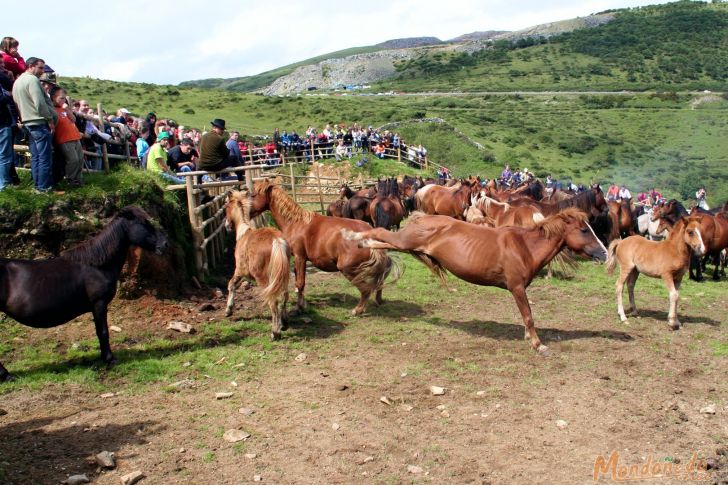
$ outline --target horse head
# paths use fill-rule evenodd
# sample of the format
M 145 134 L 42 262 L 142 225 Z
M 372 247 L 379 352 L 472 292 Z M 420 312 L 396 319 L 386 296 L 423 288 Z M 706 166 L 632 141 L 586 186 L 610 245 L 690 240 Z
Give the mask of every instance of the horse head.
M 225 228 L 229 233 L 234 229 L 239 229 L 236 240 L 251 227 L 250 208 L 250 202 L 248 196 L 247 190 L 239 191 L 232 191 L 228 192 L 227 200 L 225 206 Z
M 250 204 L 249 215 L 251 219 L 270 209 L 273 191 L 277 186 L 268 180 L 262 180 L 255 183 L 253 191 L 249 194 L 248 199 Z
M 707 251 L 704 239 L 703 240 L 704 235 L 701 228 L 702 224 L 702 221 L 700 217 L 692 217 L 693 216 L 681 220 L 684 221 L 685 227 L 683 235 L 683 240 L 692 250 L 696 256 L 703 256 Z
M 164 253 L 168 246 L 168 240 L 166 235 L 162 229 L 153 224 L 149 215 L 137 206 L 127 206 L 120 210 L 116 217 L 124 221 L 125 230 L 130 244 L 145 249 L 154 251 L 160 255 Z
M 569 208 L 544 220 L 540 225 L 547 237 L 554 235 L 562 235 L 566 246 L 577 254 L 600 261 L 605 261 L 607 258 L 607 249 L 601 241 L 596 235 L 588 222 L 588 217 L 586 213 L 576 208 Z

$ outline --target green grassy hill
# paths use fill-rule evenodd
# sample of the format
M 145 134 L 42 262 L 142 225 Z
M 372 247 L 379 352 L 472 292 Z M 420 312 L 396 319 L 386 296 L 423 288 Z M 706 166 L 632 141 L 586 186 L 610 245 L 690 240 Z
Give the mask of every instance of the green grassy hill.
M 578 30 L 545 39 L 521 39 L 515 42 L 498 41 L 490 48 L 472 53 L 435 53 L 404 61 L 397 65 L 399 77 L 377 83 L 374 89 L 414 92 L 431 91 L 493 91 L 536 90 L 540 91 L 589 90 L 701 89 L 728 90 L 728 51 L 724 48 L 728 34 L 728 4 L 681 1 L 677 3 L 616 11 L 614 20 L 598 27 Z
M 74 97 L 102 103 L 110 112 L 122 106 L 142 115 L 153 109 L 160 117 L 172 118 L 185 125 L 207 128 L 210 120 L 217 117 L 225 118 L 229 127 L 247 135 L 271 135 L 274 128 L 303 131 L 310 125 L 321 127 L 327 123 L 355 123 L 380 126 L 396 123 L 396 128 L 409 143 L 421 143 L 427 147 L 432 160 L 447 166 L 457 175 L 479 174 L 490 177 L 497 175 L 505 162 L 526 167 L 542 176 L 550 172 L 555 176 L 586 183 L 592 181 L 627 183 L 635 191 L 654 185 L 668 190 L 668 194 L 687 199 L 699 183 L 706 184 L 712 200 L 728 198 L 728 102 L 723 95 L 710 93 L 627 93 L 608 95 L 567 94 L 428 96 L 316 96 L 270 97 L 210 90 L 92 80 L 75 78 L 61 80 Z M 403 172 L 403 164 L 379 164 L 373 175 Z M 422 122 L 431 118 L 439 118 L 443 122 Z

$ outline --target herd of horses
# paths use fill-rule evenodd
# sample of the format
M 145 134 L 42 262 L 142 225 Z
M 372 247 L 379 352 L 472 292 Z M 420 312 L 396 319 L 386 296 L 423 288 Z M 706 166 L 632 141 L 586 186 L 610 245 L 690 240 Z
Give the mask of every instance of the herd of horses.
M 622 300 L 623 285 L 627 284 L 630 303 L 629 314 L 635 314 L 634 287 L 639 274 L 662 278 L 668 288 L 670 304 L 668 320 L 673 329 L 681 327 L 677 315 L 678 292 L 683 277 L 691 267 L 699 279 L 707 256 L 716 263 L 714 278 L 719 278 L 720 255 L 728 246 L 728 203 L 714 212 L 695 210 L 690 213 L 675 199 L 643 215 L 642 207 L 633 208 L 630 201 L 607 201 L 599 184 L 579 193 L 546 190 L 538 179 L 516 188 L 503 188 L 473 176 L 443 186 L 435 181 L 405 176 L 401 182 L 394 177 L 379 181 L 375 187 L 354 191 L 343 185 L 338 199 L 324 216 L 300 207 L 280 186 L 267 179 L 256 182 L 252 191 L 230 191 L 225 205 L 226 226 L 235 233 L 235 272 L 228 285 L 227 316 L 233 314 L 236 289 L 244 279 L 256 281 L 260 299 L 268 305 L 272 320 L 271 338 L 277 340 L 286 328 L 291 256 L 297 297 L 295 313 L 305 310 L 306 263 L 326 272 L 340 272 L 361 294 L 352 314 L 363 314 L 371 295 L 380 306 L 385 280 L 397 281 L 401 267 L 388 255 L 389 250 L 410 253 L 444 282 L 447 271 L 472 284 L 505 288 L 512 294 L 524 322 L 525 338 L 539 354 L 549 353 L 535 331 L 534 321 L 526 291 L 535 276 L 557 256 L 569 260 L 572 254 L 607 263 L 608 272 L 621 268 L 616 284 L 618 316 L 627 322 Z M 35 261 L 0 259 L 0 309 L 16 321 L 39 329 L 60 325 L 84 313 L 92 311 L 103 360 L 108 364 L 115 362 L 109 346 L 106 316 L 129 245 L 162 252 L 168 243 L 165 235 L 140 208 L 125 207 L 96 237 L 49 260 Z M 261 215 L 269 212 L 277 227 L 260 227 Z M 7 369 L 0 364 L 0 381 L 13 379 Z M 400 230 L 401 221 L 409 215 L 408 223 Z

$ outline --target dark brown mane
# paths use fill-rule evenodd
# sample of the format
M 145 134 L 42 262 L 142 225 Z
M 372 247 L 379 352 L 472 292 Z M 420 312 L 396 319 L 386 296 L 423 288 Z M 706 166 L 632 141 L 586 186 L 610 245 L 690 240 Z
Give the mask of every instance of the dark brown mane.
M 590 213 L 591 209 L 596 206 L 596 193 L 592 190 L 587 190 L 571 198 L 557 202 L 551 205 L 557 211 L 562 211 L 567 208 L 574 207 L 579 209 L 587 213 Z
M 84 263 L 93 266 L 101 267 L 110 262 L 111 258 L 115 253 L 121 243 L 125 240 L 124 219 L 116 215 L 109 224 L 105 226 L 99 234 L 92 238 L 62 252 L 60 257 L 73 261 Z

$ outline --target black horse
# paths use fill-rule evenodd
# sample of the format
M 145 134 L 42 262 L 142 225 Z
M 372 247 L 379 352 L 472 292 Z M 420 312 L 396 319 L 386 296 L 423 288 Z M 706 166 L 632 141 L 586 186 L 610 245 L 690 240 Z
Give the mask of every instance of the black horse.
M 149 216 L 138 207 L 129 206 L 122 209 L 98 235 L 62 253 L 60 257 L 43 260 L 24 260 L 0 259 L 0 310 L 21 324 L 36 328 L 49 328 L 63 324 L 85 313 L 92 312 L 103 361 L 110 365 L 114 364 L 115 360 L 110 348 L 107 321 L 107 309 L 116 292 L 118 279 L 130 246 L 138 246 L 162 254 L 167 248 L 167 238 L 163 231 L 152 225 Z M 14 379 L 0 362 L 0 382 Z

